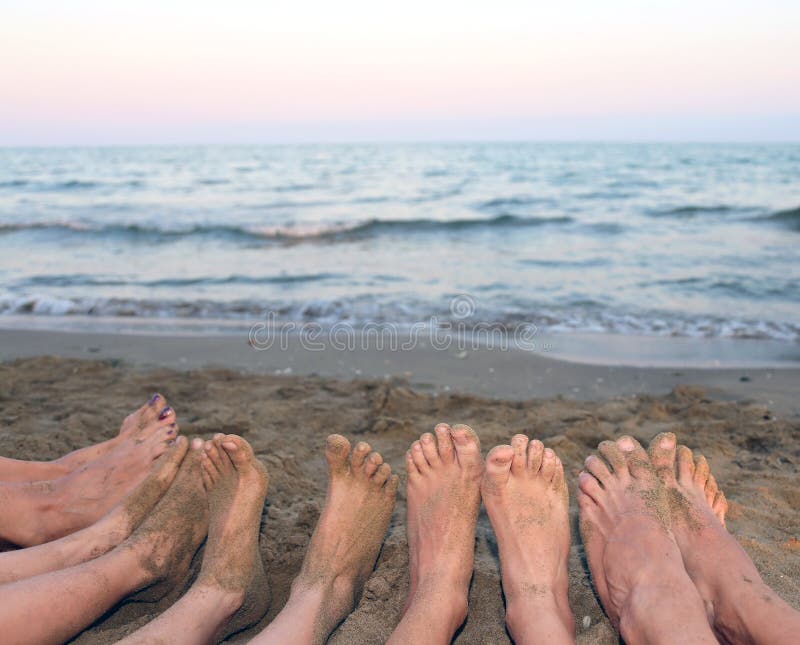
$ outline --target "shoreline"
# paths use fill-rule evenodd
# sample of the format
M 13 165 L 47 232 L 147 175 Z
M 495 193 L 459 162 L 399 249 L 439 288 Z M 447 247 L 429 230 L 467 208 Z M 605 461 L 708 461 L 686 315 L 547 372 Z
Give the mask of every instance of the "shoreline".
M 240 336 L 230 335 L 100 333 L 0 328 L 0 362 L 43 355 L 123 362 L 138 368 L 170 368 L 182 371 L 214 367 L 230 369 L 245 373 L 302 376 L 313 375 L 341 380 L 402 379 L 418 389 L 432 393 L 458 392 L 503 400 L 538 399 L 557 397 L 579 401 L 597 401 L 636 394 L 663 395 L 679 385 L 696 385 L 706 389 L 710 397 L 725 401 L 753 401 L 785 417 L 800 416 L 800 365 L 790 359 L 767 366 L 726 364 L 724 359 L 714 364 L 710 357 L 728 344 L 700 339 L 638 339 L 634 337 L 602 338 L 609 349 L 620 354 L 649 356 L 665 347 L 673 348 L 675 363 L 669 366 L 625 365 L 574 360 L 596 337 L 565 335 L 555 338 L 551 351 L 535 352 L 509 348 L 505 350 L 476 346 L 434 349 L 424 337 L 404 351 L 366 346 L 362 348 L 358 342 L 343 350 L 327 345 L 318 351 L 309 350 L 296 334 L 262 351 L 252 348 L 244 331 Z M 800 349 L 785 343 L 789 359 Z

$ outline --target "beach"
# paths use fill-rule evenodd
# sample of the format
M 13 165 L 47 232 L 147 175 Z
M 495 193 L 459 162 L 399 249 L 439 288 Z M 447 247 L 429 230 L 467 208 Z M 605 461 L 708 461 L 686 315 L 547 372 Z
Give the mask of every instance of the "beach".
M 326 478 L 323 451 L 325 436 L 336 431 L 354 441 L 368 441 L 403 479 L 403 455 L 411 442 L 438 422 L 467 423 L 478 432 L 484 452 L 520 432 L 539 439 L 557 452 L 565 465 L 571 500 L 570 598 L 580 643 L 617 643 L 617 639 L 594 594 L 577 528 L 576 479 L 585 458 L 600 441 L 628 433 L 644 443 L 660 431 L 675 431 L 680 442 L 705 455 L 730 504 L 728 527 L 757 565 L 766 582 L 793 606 L 800 609 L 800 493 L 800 410 L 795 399 L 800 383 L 800 370 L 794 364 L 660 367 L 567 361 L 545 353 L 480 349 L 436 351 L 423 344 L 403 353 L 377 349 L 311 352 L 297 345 L 258 351 L 242 336 L 186 336 L 83 333 L 0 329 L 0 454 L 23 459 L 49 459 L 116 434 L 122 418 L 158 390 L 176 408 L 182 434 L 207 437 L 215 432 L 238 433 L 250 442 L 271 475 L 259 544 L 267 572 L 271 609 L 259 625 L 229 640 L 242 643 L 266 625 L 283 606 L 324 500 Z M 382 553 L 357 607 L 331 637 L 330 643 L 382 643 L 399 619 L 407 586 L 408 567 L 403 483 Z M 484 511 L 478 522 L 475 571 L 470 593 L 469 618 L 454 643 L 507 643 L 496 543 Z M 105 643 L 129 633 L 165 609 L 183 590 L 179 589 L 159 603 L 127 603 L 116 608 L 76 638 L 75 643 Z M 198 571 L 202 550 L 191 565 Z

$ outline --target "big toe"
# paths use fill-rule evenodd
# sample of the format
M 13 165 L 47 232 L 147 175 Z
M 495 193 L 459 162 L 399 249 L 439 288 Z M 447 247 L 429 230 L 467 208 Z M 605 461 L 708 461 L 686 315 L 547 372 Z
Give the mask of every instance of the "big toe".
M 347 458 L 350 452 L 350 442 L 344 437 L 337 434 L 333 434 L 327 437 L 326 444 L 325 454 L 331 476 L 345 474 L 348 470 Z
M 255 456 L 249 443 L 238 435 L 228 434 L 221 441 L 221 445 L 231 460 L 234 466 L 238 470 L 242 470 L 251 466 L 255 461 Z
M 472 428 L 463 424 L 458 424 L 452 427 L 452 435 L 458 461 L 462 468 L 471 469 L 481 467 L 482 463 L 479 438 Z
M 669 431 L 656 435 L 650 443 L 648 448 L 648 452 L 650 461 L 660 478 L 667 483 L 671 483 L 675 481 L 675 470 L 676 448 L 677 444 L 675 435 Z
M 511 469 L 511 465 L 515 455 L 515 449 L 509 445 L 501 445 L 493 447 L 487 456 L 486 467 L 484 474 L 484 490 L 491 493 L 496 492 L 504 487 L 509 480 Z
M 623 435 L 616 441 L 616 445 L 625 456 L 629 471 L 633 476 L 638 478 L 643 477 L 652 472 L 652 466 L 645 450 L 637 440 L 628 435 Z

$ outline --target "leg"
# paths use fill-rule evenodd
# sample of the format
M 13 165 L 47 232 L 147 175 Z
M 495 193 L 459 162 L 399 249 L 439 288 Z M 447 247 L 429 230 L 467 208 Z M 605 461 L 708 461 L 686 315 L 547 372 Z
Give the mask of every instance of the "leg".
M 393 644 L 414 643 L 449 643 L 458 628 L 466 618 L 469 586 L 473 570 L 475 533 L 480 500 L 480 485 L 483 469 L 478 437 L 469 426 L 438 424 L 435 429 L 436 437 L 427 432 L 414 444 L 406 455 L 408 524 L 407 528 L 410 553 L 410 586 L 402 620 L 388 641 Z
M 199 450 L 193 450 L 184 460 L 171 487 L 140 527 L 120 546 L 94 560 L 65 569 L 0 586 L 0 625 L 5 641 L 17 643 L 48 644 L 65 642 L 101 616 L 123 598 L 136 591 L 150 589 L 158 593 L 171 586 L 174 580 L 186 574 L 190 562 L 205 533 L 207 525 L 207 503 L 199 473 Z
M 727 641 L 777 644 L 796 642 L 800 627 L 800 613 L 793 609 L 763 582 L 754 564 L 724 525 L 727 503 L 710 472 L 704 456 L 694 456 L 686 446 L 676 446 L 676 437 L 671 433 L 664 433 L 655 437 L 649 446 L 650 458 L 669 493 L 673 530 L 687 571 L 705 602 L 708 615 L 717 633 Z
M 717 643 L 707 621 L 702 600 L 683 566 L 679 549 L 668 527 L 669 516 L 668 497 L 643 449 L 633 438 L 625 436 L 614 442 L 601 442 L 599 452 L 606 461 L 595 455 L 586 460 L 587 471 L 579 475 L 580 528 L 595 588 L 606 612 L 627 643 Z
M 391 517 L 398 480 L 376 451 L 371 453 L 368 443 L 360 442 L 351 453 L 349 441 L 339 435 L 330 435 L 327 440 L 326 453 L 329 473 L 328 488 L 324 509 L 313 534 L 300 573 L 293 583 L 289 600 L 284 608 L 271 624 L 250 642 L 255 645 L 324 643 L 332 631 L 355 607 L 363 585 L 373 569 Z
M 552 450 L 544 448 L 540 441 L 529 441 L 525 435 L 515 435 L 510 446 L 498 446 L 489 453 L 481 488 L 482 497 L 498 543 L 501 566 L 501 577 L 506 603 L 506 621 L 509 632 L 517 645 L 536 643 L 574 643 L 574 620 L 567 597 L 570 538 L 568 511 L 568 494 L 561 462 Z
M 58 459 L 51 461 L 26 461 L 0 457 L 0 482 L 34 482 L 58 479 L 67 475 L 82 466 L 105 455 L 127 438 L 157 419 L 159 412 L 166 407 L 166 400 L 156 393 L 145 405 L 126 417 L 117 436 L 112 439 L 74 451 Z
M 126 539 L 142 522 L 170 486 L 188 449 L 188 441 L 183 437 L 178 437 L 174 445 L 155 462 L 151 472 L 143 483 L 102 519 L 87 528 L 55 541 L 28 548 L 0 553 L 0 585 L 77 565 L 105 554 Z
M 180 643 L 187 645 L 218 642 L 260 620 L 268 608 L 266 580 L 258 547 L 258 537 L 268 479 L 265 467 L 256 459 L 248 443 L 236 435 L 219 435 L 204 444 L 206 456 L 202 462 L 203 483 L 209 498 L 209 533 L 201 570 L 196 582 L 178 602 L 157 618 L 122 641 L 126 645 L 144 645 L 148 643 Z
M 152 467 L 153 461 L 166 451 L 171 441 L 177 436 L 178 428 L 173 410 L 169 409 L 166 415 L 162 414 L 154 421 L 118 445 L 106 455 L 83 466 L 62 478 L 50 481 L 15 483 L 0 482 L 0 539 L 22 547 L 33 546 L 57 539 L 93 524 L 118 504 L 126 495 L 143 481 Z

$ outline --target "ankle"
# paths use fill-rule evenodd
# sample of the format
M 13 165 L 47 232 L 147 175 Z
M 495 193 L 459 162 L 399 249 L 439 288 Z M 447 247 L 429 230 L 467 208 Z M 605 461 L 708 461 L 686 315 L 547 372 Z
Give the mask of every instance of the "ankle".
M 558 626 L 549 631 L 556 633 L 560 632 L 573 637 L 575 632 L 575 626 L 574 619 L 565 590 L 557 592 L 548 588 L 539 588 L 535 592 L 510 594 L 505 594 L 506 602 L 506 625 L 515 642 L 524 642 L 525 639 L 518 636 L 529 630 L 532 621 L 536 621 L 537 630 L 541 631 L 542 621 L 546 619 L 556 625 L 554 619 L 558 620 Z
M 443 625 L 448 625 L 451 629 L 451 633 L 455 632 L 466 619 L 468 612 L 468 586 L 461 589 L 443 581 L 426 579 L 418 582 L 414 587 L 410 588 L 405 605 L 404 614 L 409 612 L 416 606 L 421 606 L 434 613 Z

